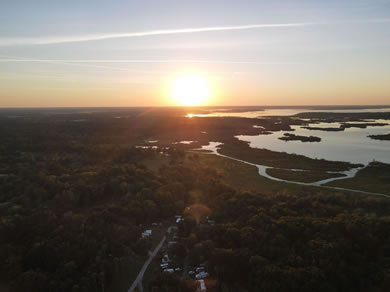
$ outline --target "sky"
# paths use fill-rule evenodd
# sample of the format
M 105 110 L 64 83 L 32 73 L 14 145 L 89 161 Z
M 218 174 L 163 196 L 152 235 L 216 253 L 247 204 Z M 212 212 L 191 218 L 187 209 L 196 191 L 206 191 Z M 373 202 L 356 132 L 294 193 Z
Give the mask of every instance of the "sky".
M 172 80 L 193 72 L 207 79 L 211 92 L 207 105 L 360 105 L 390 104 L 390 0 L 275 0 L 271 1 L 259 0 L 145 0 L 139 1 L 111 0 L 36 0 L 2 0 L 0 12 L 0 107 L 125 106 L 175 106 L 170 95 Z

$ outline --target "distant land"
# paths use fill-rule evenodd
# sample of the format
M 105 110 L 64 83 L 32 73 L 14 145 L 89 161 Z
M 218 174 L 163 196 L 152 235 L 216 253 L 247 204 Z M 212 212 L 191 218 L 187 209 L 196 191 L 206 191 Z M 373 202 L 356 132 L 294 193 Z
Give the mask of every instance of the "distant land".
M 1 275 L 0 286 L 12 291 L 93 291 L 124 292 L 136 287 L 149 291 L 196 291 L 201 279 L 209 292 L 221 287 L 239 291 L 303 291 L 355 291 L 367 286 L 367 291 L 378 291 L 390 278 L 390 266 L 383 260 L 384 254 L 390 254 L 389 230 L 390 198 L 390 142 L 366 136 L 387 136 L 390 130 L 390 111 L 386 107 L 328 106 L 324 107 L 177 107 L 0 109 L 0 213 L 3 219 L 0 223 L 0 249 Z M 323 131 L 328 128 L 337 128 L 343 131 Z

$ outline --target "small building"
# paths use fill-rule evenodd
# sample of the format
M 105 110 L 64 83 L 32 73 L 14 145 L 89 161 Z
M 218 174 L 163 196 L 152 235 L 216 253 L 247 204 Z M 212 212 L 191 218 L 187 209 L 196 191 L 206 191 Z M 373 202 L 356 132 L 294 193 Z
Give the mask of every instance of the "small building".
M 215 224 L 215 221 L 213 220 L 207 220 L 207 223 L 212 226 L 216 225 Z
M 184 221 L 184 218 L 181 216 L 177 215 L 176 217 L 175 215 L 175 220 L 176 224 L 181 223 L 179 222 Z
M 167 245 L 168 247 L 169 248 L 175 247 L 174 246 L 178 243 L 175 241 L 170 241 L 170 243 L 169 241 Z
M 162 258 L 162 263 L 168 263 L 172 260 L 170 260 L 168 254 L 165 254 Z
M 152 236 L 152 230 L 146 230 L 142 233 L 142 237 L 144 238 L 148 238 Z

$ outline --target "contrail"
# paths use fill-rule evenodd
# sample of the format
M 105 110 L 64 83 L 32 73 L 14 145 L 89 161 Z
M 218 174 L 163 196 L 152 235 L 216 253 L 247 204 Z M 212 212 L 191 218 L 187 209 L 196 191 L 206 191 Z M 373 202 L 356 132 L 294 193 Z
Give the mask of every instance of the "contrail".
M 19 62 L 26 62 L 58 63 L 60 64 L 64 63 L 71 64 L 102 63 L 195 63 L 218 64 L 237 64 L 270 65 L 291 65 L 302 64 L 298 62 L 278 62 L 246 61 L 224 60 L 210 60 L 188 59 L 44 59 L 20 58 L 10 58 L 0 59 L 0 62 L 5 63 L 10 62 L 10 63 L 14 62 L 18 63 Z
M 345 24 L 364 23 L 369 24 L 388 23 L 390 22 L 390 18 L 379 18 L 377 19 L 370 19 L 350 20 L 327 22 L 310 22 L 288 23 L 266 24 L 254 24 L 230 26 L 217 26 L 194 28 L 174 29 L 154 30 L 137 32 L 121 33 L 98 34 L 74 36 L 67 36 L 59 37 L 55 36 L 51 37 L 9 38 L 0 38 L 0 46 L 36 45 L 43 45 L 67 43 L 79 42 L 94 41 L 109 39 L 126 38 L 142 37 L 162 35 L 185 34 L 206 32 L 223 31 L 246 30 L 266 28 L 289 28 L 310 26 L 319 25 Z
M 95 41 L 100 40 L 122 38 L 126 38 L 141 37 L 162 35 L 183 34 L 205 32 L 221 31 L 244 30 L 264 28 L 277 28 L 300 27 L 318 24 L 313 22 L 304 22 L 300 23 L 292 23 L 270 24 L 256 24 L 232 26 L 219 26 L 195 28 L 176 29 L 156 30 L 136 32 L 123 33 L 101 34 L 77 36 L 53 37 L 18 38 L 0 38 L 0 46 L 30 45 L 41 45 L 56 44 L 78 42 Z

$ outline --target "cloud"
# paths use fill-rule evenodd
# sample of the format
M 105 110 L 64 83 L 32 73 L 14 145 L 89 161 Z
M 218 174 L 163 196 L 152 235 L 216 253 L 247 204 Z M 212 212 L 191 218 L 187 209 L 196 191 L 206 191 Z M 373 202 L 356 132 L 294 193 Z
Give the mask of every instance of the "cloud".
M 102 62 L 98 60 L 90 60 L 92 61 L 84 60 L 78 60 L 56 59 L 42 59 L 23 57 L 18 56 L 0 55 L 4 59 L 0 59 L 0 63 L 43 63 L 57 65 L 63 65 L 80 67 L 100 69 L 105 69 L 117 71 L 121 71 L 137 73 L 157 74 L 161 74 L 162 72 L 151 71 L 139 70 L 135 70 L 126 68 L 109 66 L 103 65 L 96 65 L 93 63 L 119 63 L 117 62 Z
M 192 63 L 215 64 L 244 64 L 255 65 L 272 66 L 297 65 L 302 63 L 294 62 L 263 62 L 259 61 L 215 60 L 182 59 L 149 59 L 151 60 L 143 59 L 100 59 L 96 60 L 92 59 L 87 60 L 75 59 L 41 59 L 22 57 L 18 56 L 0 55 L 0 63 L 43 63 L 57 65 L 73 66 L 87 68 L 100 69 L 104 70 L 134 73 L 152 75 L 164 75 L 172 73 L 168 71 L 144 70 L 137 70 L 121 67 L 112 66 L 112 64 L 141 63 L 139 64 L 176 63 Z M 230 72 L 214 72 L 210 71 L 209 74 L 219 75 L 230 74 Z M 249 72 L 239 72 L 240 74 Z
M 59 37 L 55 36 L 50 37 L 4 38 L 0 38 L 0 46 L 42 45 L 58 44 L 67 43 L 82 42 L 104 40 L 108 39 L 129 38 L 168 35 L 182 34 L 223 31 L 246 30 L 256 29 L 277 28 L 289 28 L 310 26 L 319 25 L 346 24 L 350 23 L 354 24 L 363 23 L 369 24 L 388 23 L 390 22 L 390 18 L 378 18 L 376 19 L 344 20 L 340 21 L 324 22 L 308 22 L 290 23 L 268 24 L 254 24 L 230 26 L 217 26 L 193 28 L 175 29 L 155 30 L 135 32 L 121 33 L 95 34 L 90 35 L 68 36 L 63 36 Z
M 42 45 L 58 44 L 67 43 L 82 42 L 104 40 L 109 39 L 128 38 L 143 37 L 165 35 L 183 34 L 207 32 L 225 31 L 244 30 L 258 29 L 275 28 L 289 28 L 310 26 L 319 25 L 346 24 L 350 23 L 354 24 L 363 23 L 369 24 L 388 23 L 390 22 L 390 18 L 378 18 L 374 19 L 347 20 L 327 22 L 306 22 L 290 23 L 268 24 L 254 24 L 230 26 L 217 26 L 193 28 L 175 29 L 155 30 L 135 32 L 121 33 L 94 34 L 90 35 L 69 36 L 35 37 L 0 38 L 0 46 Z
M 74 64 L 97 63 L 193 63 L 226 64 L 242 64 L 265 65 L 288 65 L 301 64 L 297 62 L 277 62 L 247 61 L 225 60 L 210 60 L 188 59 L 83 59 L 43 59 L 19 58 L 10 58 L 0 59 L 0 62 L 6 63 L 7 62 L 35 62 L 59 64 Z
M 266 28 L 279 28 L 300 27 L 314 25 L 317 23 L 307 22 L 303 22 L 301 23 L 292 23 L 270 24 L 256 24 L 232 26 L 218 26 L 194 28 L 176 29 L 156 30 L 136 32 L 122 33 L 99 34 L 91 35 L 70 36 L 58 37 L 45 37 L 23 38 L 0 38 L 0 46 L 30 45 L 42 45 L 55 44 L 79 42 L 93 41 L 110 39 L 142 37 L 162 35 L 182 34 L 206 32 L 223 31 L 244 30 Z

